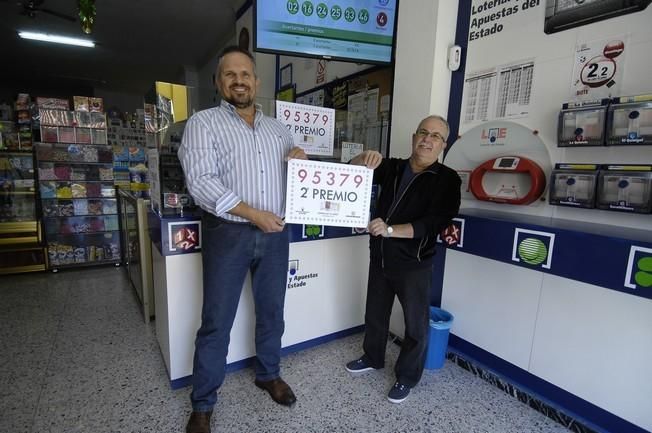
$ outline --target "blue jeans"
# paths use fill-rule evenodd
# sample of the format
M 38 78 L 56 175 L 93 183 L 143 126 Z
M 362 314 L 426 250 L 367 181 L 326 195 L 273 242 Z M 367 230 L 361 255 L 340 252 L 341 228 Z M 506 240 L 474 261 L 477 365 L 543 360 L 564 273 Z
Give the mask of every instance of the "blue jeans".
M 229 223 L 204 211 L 202 220 L 203 305 L 201 325 L 196 335 L 193 368 L 191 402 L 194 411 L 210 411 L 217 401 L 217 389 L 223 384 L 230 335 L 247 272 L 251 271 L 253 296 L 256 317 L 255 336 L 256 359 L 255 364 L 256 379 L 269 380 L 279 377 L 281 340 L 284 330 L 284 303 L 287 281 L 289 236 L 287 228 L 277 233 L 264 233 L 252 224 Z

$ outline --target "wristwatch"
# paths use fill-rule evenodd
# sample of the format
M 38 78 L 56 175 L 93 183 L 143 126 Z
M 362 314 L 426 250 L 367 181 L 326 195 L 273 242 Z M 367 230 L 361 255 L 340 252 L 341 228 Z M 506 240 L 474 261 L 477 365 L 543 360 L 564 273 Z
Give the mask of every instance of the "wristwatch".
M 394 230 L 393 230 L 392 226 L 387 226 L 387 231 L 388 237 L 391 237 L 392 234 Z

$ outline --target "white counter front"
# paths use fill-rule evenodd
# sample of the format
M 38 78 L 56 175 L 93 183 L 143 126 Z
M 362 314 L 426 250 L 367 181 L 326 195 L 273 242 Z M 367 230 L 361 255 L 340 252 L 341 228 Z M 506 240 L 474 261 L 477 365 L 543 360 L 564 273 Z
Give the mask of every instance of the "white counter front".
M 353 236 L 330 239 L 324 239 L 290 244 L 288 283 L 285 305 L 285 331 L 282 341 L 284 352 L 292 350 L 292 346 L 317 344 L 348 332 L 355 332 L 364 322 L 364 313 L 368 267 L 368 236 Z M 202 296 L 202 272 L 201 253 L 165 256 L 153 245 L 152 251 L 156 309 L 156 332 L 172 386 L 176 388 L 187 384 L 192 371 L 195 335 L 200 323 Z M 232 330 L 227 360 L 227 369 L 233 369 L 247 364 L 247 360 L 255 356 L 254 343 L 254 313 L 250 277 L 246 278 Z

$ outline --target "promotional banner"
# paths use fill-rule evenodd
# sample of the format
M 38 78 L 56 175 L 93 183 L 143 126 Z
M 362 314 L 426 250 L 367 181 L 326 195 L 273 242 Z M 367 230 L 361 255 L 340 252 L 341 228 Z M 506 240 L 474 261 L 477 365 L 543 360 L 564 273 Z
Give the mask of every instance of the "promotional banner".
M 276 118 L 282 122 L 288 129 L 293 137 L 295 145 L 301 147 L 307 155 L 333 156 L 334 125 L 335 110 L 333 109 L 293 103 L 281 101 L 276 101 Z
M 291 223 L 348 227 L 366 227 L 369 221 L 373 170 L 362 166 L 293 159 L 288 164 L 286 207 L 286 222 Z

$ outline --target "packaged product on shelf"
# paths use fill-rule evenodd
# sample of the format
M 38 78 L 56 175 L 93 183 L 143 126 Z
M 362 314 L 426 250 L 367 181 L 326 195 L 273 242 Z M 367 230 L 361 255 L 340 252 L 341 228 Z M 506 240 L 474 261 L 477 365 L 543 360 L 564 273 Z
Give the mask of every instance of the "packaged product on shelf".
M 59 127 L 58 131 L 59 135 L 58 140 L 59 142 L 68 143 L 75 143 L 76 139 L 75 128 L 71 127 Z
M 41 141 L 50 143 L 51 142 L 58 142 L 59 140 L 58 131 L 58 127 L 48 126 L 41 126 L 40 130 L 41 134 Z
M 75 142 L 77 143 L 84 144 L 91 144 L 91 132 L 90 128 L 76 128 L 75 133 L 76 131 L 76 138 Z
M 121 146 L 116 146 L 113 146 L 113 154 L 114 162 L 124 162 L 129 161 L 129 151 L 127 147 Z
M 100 217 L 94 217 L 89 219 L 88 224 L 89 222 L 89 230 L 87 231 L 97 232 L 101 232 L 106 230 L 105 226 L 105 222 L 104 218 Z
M 74 259 L 75 263 L 82 263 L 86 262 L 86 251 L 84 247 L 76 247 L 74 250 Z
M 17 124 L 30 124 L 31 122 L 31 116 L 29 110 L 25 109 L 27 110 L 17 110 L 16 115 L 16 120 Z
M 100 167 L 99 170 L 99 180 L 112 180 L 114 179 L 113 172 L 113 168 L 106 168 Z
M 89 214 L 89 205 L 87 200 L 78 199 L 73 201 L 74 213 L 74 215 L 79 216 L 83 216 Z
M 61 217 L 62 216 L 73 216 L 74 214 L 74 206 L 72 202 L 64 202 L 64 203 L 60 205 L 59 209 Z
M 89 98 L 85 96 L 73 96 L 73 100 L 74 108 L 75 111 L 83 111 L 88 112 L 89 110 Z
M 104 200 L 103 205 L 103 213 L 106 214 L 117 214 L 117 204 L 116 200 Z
M 88 146 L 90 147 L 82 147 L 80 151 L 81 156 L 81 160 L 85 162 L 105 162 L 99 160 L 99 153 L 97 148 L 96 147 L 92 147 Z
M 102 200 L 89 200 L 88 203 L 87 207 L 87 211 L 89 215 L 102 215 L 103 213 L 103 205 Z
M 55 166 L 54 169 L 54 175 L 56 180 L 70 180 L 71 176 L 72 170 L 70 166 Z
M 78 183 L 73 183 L 70 188 L 71 190 L 71 194 L 72 198 L 83 198 L 87 197 L 87 189 L 85 185 L 86 184 Z
M 101 197 L 101 185 L 98 183 L 88 183 L 86 189 L 87 187 L 87 196 L 93 198 L 97 198 Z
M 67 99 L 54 98 L 46 97 L 36 97 L 36 103 L 39 108 L 61 110 L 69 110 L 70 108 L 69 103 Z
M 72 180 L 76 180 L 80 181 L 87 180 L 92 180 L 92 168 L 84 166 L 74 166 L 70 178 Z
M 91 117 L 91 113 L 83 111 L 75 111 L 74 114 L 75 114 L 76 124 L 77 127 L 84 127 L 84 128 L 93 126 L 92 125 Z
M 42 207 L 44 217 L 50 217 L 59 216 L 59 205 L 55 202 L 47 202 L 49 203 L 44 203 Z
M 91 112 L 102 112 L 104 111 L 104 107 L 103 100 L 101 97 L 89 97 L 89 108 Z
M 103 184 L 101 186 L 101 197 L 114 197 L 115 195 L 115 190 L 113 185 L 109 185 Z
M 68 199 L 73 198 L 73 193 L 70 185 L 68 184 L 59 184 L 56 189 L 56 197 L 60 199 Z
M 110 215 L 104 217 L 104 229 L 107 231 L 115 231 L 119 230 L 118 219 L 116 215 Z
M 91 129 L 91 138 L 92 144 L 107 144 L 107 139 L 106 130 L 104 129 Z
M 132 162 L 145 162 L 146 160 L 146 156 L 144 148 L 140 147 L 129 147 L 129 161 Z
M 99 148 L 98 151 L 98 162 L 107 163 L 112 163 L 113 161 L 113 154 L 112 149 L 108 148 Z
M 3 148 L 9 150 L 19 150 L 20 146 L 17 132 L 8 132 L 2 134 Z
M 15 105 L 15 109 L 18 110 L 29 110 L 30 98 L 29 94 L 25 93 L 19 93 L 16 100 Z
M 100 128 L 104 129 L 107 125 L 106 118 L 105 114 L 102 112 L 93 112 L 91 113 L 90 114 L 90 122 L 89 126 L 93 128 Z
M 56 198 L 57 196 L 56 191 L 57 187 L 55 182 L 40 182 L 40 189 L 39 187 L 41 197 L 44 198 Z
M 40 167 L 38 169 L 39 179 L 42 180 L 56 180 L 56 176 L 54 170 L 54 164 L 52 163 L 41 163 Z

